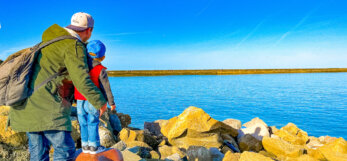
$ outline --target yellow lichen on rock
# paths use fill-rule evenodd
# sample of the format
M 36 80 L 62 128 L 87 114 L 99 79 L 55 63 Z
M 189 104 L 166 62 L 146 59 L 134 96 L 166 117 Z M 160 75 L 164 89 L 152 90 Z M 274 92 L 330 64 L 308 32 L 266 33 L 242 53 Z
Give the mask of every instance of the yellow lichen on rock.
M 347 159 L 347 142 L 343 138 L 339 138 L 334 141 L 327 144 L 326 144 L 318 149 L 324 156 L 327 160 L 332 161 L 346 161 Z
M 239 161 L 274 161 L 269 157 L 267 157 L 263 155 L 258 153 L 245 151 L 245 152 L 242 153 L 240 157 Z
M 204 111 L 200 108 L 195 107 L 191 106 L 192 107 L 187 108 L 184 112 L 177 117 L 171 118 L 166 125 L 164 125 L 161 129 L 162 134 L 167 137 L 170 144 L 180 147 L 186 148 L 186 149 L 190 146 L 194 145 L 199 146 L 203 146 L 208 148 L 211 147 L 220 147 L 222 144 L 221 134 L 231 134 L 234 138 L 238 134 L 237 130 L 219 121 L 212 118 Z
M 223 159 L 223 161 L 239 161 L 240 157 L 241 154 L 239 153 L 233 153 L 230 151 L 228 151 L 225 155 Z
M 0 106 L 0 115 L 3 116 L 8 116 L 9 115 L 10 107 L 8 106 Z
M 304 146 L 297 145 L 293 145 L 286 141 L 281 139 L 266 137 L 264 137 L 262 141 L 263 146 L 266 151 L 278 157 L 281 156 L 291 157 L 295 158 L 300 156 L 303 155 L 304 151 Z
M 291 123 L 288 123 L 287 125 L 283 127 L 274 134 L 278 136 L 281 138 L 286 141 L 290 142 L 291 144 L 300 145 L 305 145 L 309 138 L 306 132 L 298 128 L 295 124 Z
M 182 159 L 186 154 L 179 149 L 180 148 L 173 146 L 169 146 L 166 145 L 162 146 L 158 148 L 161 158 L 162 159 L 168 158 L 167 157 L 177 153 L 178 154 L 179 154 Z

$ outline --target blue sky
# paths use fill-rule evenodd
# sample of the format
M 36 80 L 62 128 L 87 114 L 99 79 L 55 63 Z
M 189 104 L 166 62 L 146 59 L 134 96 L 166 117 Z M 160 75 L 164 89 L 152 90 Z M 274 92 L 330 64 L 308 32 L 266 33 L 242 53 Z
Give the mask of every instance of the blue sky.
M 10 1 L 0 0 L 0 59 L 4 59 L 10 54 L 22 48 L 28 47 L 40 42 L 42 32 L 51 25 L 55 23 L 64 26 L 68 25 L 73 14 L 80 11 L 89 13 L 95 18 L 95 27 L 91 39 L 98 39 L 104 42 L 107 48 L 106 59 L 103 63 L 111 70 L 189 69 L 243 69 L 268 68 L 347 68 L 347 1 L 341 0 L 292 0 L 288 1 L 268 0 L 246 0 L 242 1 L 222 0 L 132 0 L 67 1 L 63 0 L 41 1 Z

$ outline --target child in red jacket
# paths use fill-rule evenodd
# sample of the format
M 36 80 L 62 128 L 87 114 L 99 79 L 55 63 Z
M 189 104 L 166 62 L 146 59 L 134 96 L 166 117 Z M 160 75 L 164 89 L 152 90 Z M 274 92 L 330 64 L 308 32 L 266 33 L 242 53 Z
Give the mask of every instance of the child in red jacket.
M 77 113 L 78 119 L 80 126 L 81 135 L 82 151 L 85 153 L 95 154 L 104 151 L 106 148 L 100 145 L 99 129 L 98 131 L 99 119 L 100 111 L 93 107 L 86 99 L 82 94 L 75 89 L 75 98 L 77 101 Z M 97 40 L 93 40 L 87 44 L 87 48 L 89 55 L 93 60 L 91 65 L 89 74 L 91 79 L 96 86 L 103 92 L 105 97 L 108 101 L 108 103 L 111 107 L 111 110 L 115 110 L 115 104 L 113 95 L 110 86 L 106 69 L 101 63 L 104 59 L 106 50 L 105 46 L 101 41 Z

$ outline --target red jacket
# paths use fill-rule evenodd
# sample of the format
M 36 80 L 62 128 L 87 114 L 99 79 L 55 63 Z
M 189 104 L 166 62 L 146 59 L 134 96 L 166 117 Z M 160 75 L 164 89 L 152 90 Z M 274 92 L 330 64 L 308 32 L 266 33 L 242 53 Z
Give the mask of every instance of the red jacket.
M 106 69 L 107 68 L 100 64 L 98 65 L 97 65 L 89 71 L 90 77 L 93 83 L 100 89 L 99 76 L 102 70 L 102 69 Z M 78 100 L 86 100 L 86 99 L 75 87 L 75 99 Z

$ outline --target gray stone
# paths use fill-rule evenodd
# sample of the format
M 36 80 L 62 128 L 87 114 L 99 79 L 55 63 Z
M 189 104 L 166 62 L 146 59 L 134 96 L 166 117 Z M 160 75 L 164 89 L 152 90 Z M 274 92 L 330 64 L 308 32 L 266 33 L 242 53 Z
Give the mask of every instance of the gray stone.
M 190 146 L 187 151 L 188 160 L 190 160 L 195 161 L 196 159 L 200 161 L 211 161 L 212 159 L 212 157 L 209 150 L 204 147 L 200 146 Z
M 264 126 L 268 127 L 268 126 L 264 121 L 257 117 L 255 118 L 254 118 L 250 121 L 243 124 L 242 126 L 246 127 L 250 127 L 254 125 L 255 124 L 259 124 L 259 123 L 264 125 Z
M 99 126 L 99 132 L 100 140 L 100 144 L 105 147 L 108 148 L 114 145 L 115 143 L 116 145 L 116 142 L 112 133 L 107 129 L 105 127 Z
M 133 147 L 128 149 L 127 150 L 136 154 L 142 158 L 149 158 L 147 159 L 151 158 L 151 154 L 150 153 L 151 149 L 143 147 L 135 146 L 137 147 Z
M 127 148 L 126 144 L 122 141 L 119 141 L 119 142 L 112 146 L 112 148 L 122 151 L 126 149 Z
M 257 123 L 250 125 L 246 128 L 239 129 L 238 132 L 238 137 L 237 135 L 238 141 L 245 135 L 248 134 L 252 135 L 252 136 L 260 141 L 261 141 L 264 136 L 270 136 L 270 131 L 269 133 L 268 127 L 261 123 Z
M 215 148 L 213 147 L 209 149 L 212 159 L 212 161 L 222 161 L 224 157 L 224 154 L 220 152 L 218 148 Z
M 151 122 L 145 122 L 144 125 L 144 129 L 146 129 L 152 134 L 157 136 L 161 136 L 162 134 L 160 130 L 161 130 L 159 123 Z

